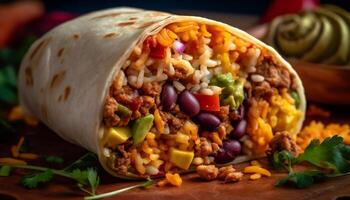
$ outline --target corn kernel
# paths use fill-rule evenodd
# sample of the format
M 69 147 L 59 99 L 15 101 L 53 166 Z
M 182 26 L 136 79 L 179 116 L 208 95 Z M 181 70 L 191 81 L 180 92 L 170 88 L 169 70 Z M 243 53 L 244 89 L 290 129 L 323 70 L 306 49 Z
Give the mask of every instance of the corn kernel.
M 261 174 L 257 173 L 250 175 L 250 180 L 257 180 L 261 178 Z
M 182 182 L 182 180 L 179 174 L 177 173 L 173 174 L 169 173 L 166 173 L 166 180 L 172 185 L 177 186 L 181 186 Z
M 157 154 L 151 154 L 150 156 L 150 160 L 154 161 L 152 160 L 158 160 L 159 159 L 159 155 Z
M 249 166 L 244 168 L 244 173 L 257 173 L 267 176 L 271 176 L 271 173 L 267 170 L 261 167 L 257 166 Z

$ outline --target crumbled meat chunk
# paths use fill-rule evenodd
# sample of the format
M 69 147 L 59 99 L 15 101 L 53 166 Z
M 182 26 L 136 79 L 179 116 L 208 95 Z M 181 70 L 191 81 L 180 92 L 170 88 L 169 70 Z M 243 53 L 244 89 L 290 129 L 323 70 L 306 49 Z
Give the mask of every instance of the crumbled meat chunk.
M 254 88 L 253 86 L 252 92 L 256 98 L 260 98 L 259 97 L 266 99 L 269 99 L 274 94 L 274 90 L 271 86 L 269 82 L 265 81 L 258 83 L 254 83 Z
M 239 172 L 236 172 L 236 169 L 231 165 L 223 167 L 222 166 L 219 170 L 218 178 L 225 181 L 227 183 L 232 182 L 236 182 L 241 180 L 243 176 L 243 173 Z
M 220 111 L 219 111 L 217 116 L 222 120 L 220 121 L 227 121 L 229 118 L 229 112 L 230 114 L 229 110 L 229 106 L 228 105 L 226 106 L 222 106 L 220 107 Z
M 127 174 L 128 170 L 128 166 L 130 165 L 131 161 L 130 157 L 126 150 L 126 146 L 124 145 L 119 145 L 117 148 L 115 159 L 114 167 L 117 172 L 118 170 L 118 173 L 125 174 Z
M 130 103 L 134 98 L 138 96 L 138 94 L 137 90 L 134 89 L 129 86 L 125 86 L 121 88 L 123 89 L 117 90 L 112 90 L 111 92 L 111 96 L 113 96 L 116 100 L 117 102 L 122 104 L 125 105 Z
M 269 144 L 269 148 L 267 149 L 266 153 L 269 158 L 272 158 L 274 152 L 279 151 L 286 150 L 292 153 L 296 156 L 301 152 L 300 148 L 296 143 L 291 137 L 291 135 L 286 131 L 282 131 L 284 132 L 277 132 L 272 139 Z
M 175 72 L 174 74 L 170 74 L 169 70 L 166 66 L 166 68 L 164 68 L 164 72 L 168 77 L 171 80 L 177 80 L 186 79 L 187 77 L 187 73 L 185 69 L 181 68 L 175 68 Z
M 228 183 L 233 182 L 237 182 L 241 180 L 243 176 L 243 173 L 241 172 L 234 172 L 227 174 L 227 176 L 225 178 L 225 182 Z
M 104 123 L 109 127 L 116 126 L 120 122 L 120 118 L 116 114 L 118 104 L 117 103 L 115 99 L 111 97 L 108 97 L 105 103 L 103 117 L 104 115 Z
M 278 66 L 271 61 L 265 60 L 260 63 L 256 68 L 257 68 L 257 73 L 261 75 L 269 82 L 271 86 L 278 88 L 290 88 L 291 84 L 291 76 L 289 71 L 285 67 L 279 66 Z
M 211 144 L 206 138 L 202 137 L 200 137 L 200 142 L 199 147 L 200 147 L 199 151 L 201 156 L 204 157 L 205 157 L 211 154 L 212 152 L 213 154 L 213 149 Z
M 217 176 L 219 171 L 217 167 L 214 166 L 216 165 L 198 165 L 196 169 L 197 174 L 199 175 L 201 179 L 209 181 L 214 180 L 215 180 Z
M 219 173 L 218 178 L 222 180 L 224 180 L 226 176 L 230 173 L 232 173 L 236 171 L 235 167 L 234 169 L 232 165 L 227 165 L 229 166 L 226 166 L 219 168 Z
M 162 86 L 157 82 L 147 82 L 149 83 L 144 83 L 142 86 L 141 90 L 143 93 L 144 94 L 152 97 L 156 97 L 156 96 L 160 95 L 161 89 L 162 91 Z
M 155 103 L 155 99 L 153 97 L 149 96 L 142 96 L 142 103 L 139 109 L 140 113 L 144 115 L 150 112 L 149 111 L 149 110 L 154 107 Z
M 177 106 L 176 104 L 175 108 L 170 111 L 170 113 L 168 112 L 161 112 L 161 115 L 163 119 L 168 125 L 171 132 L 172 133 L 176 133 L 184 124 L 189 118 L 189 116 L 180 111 L 178 104 Z

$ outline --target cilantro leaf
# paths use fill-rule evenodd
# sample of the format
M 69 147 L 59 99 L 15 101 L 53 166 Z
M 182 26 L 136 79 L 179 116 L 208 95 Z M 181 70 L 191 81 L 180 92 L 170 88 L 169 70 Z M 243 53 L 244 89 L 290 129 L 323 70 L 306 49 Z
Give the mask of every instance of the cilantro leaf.
M 11 171 L 11 167 L 7 165 L 3 165 L 5 166 L 1 166 L 0 169 L 0 177 L 4 177 L 9 176 Z
M 87 185 L 88 184 L 87 171 L 78 169 L 73 170 L 71 173 L 70 171 L 70 176 L 79 183 L 85 185 Z
M 343 138 L 336 135 L 331 138 L 327 138 L 320 144 L 319 140 L 313 140 L 308 146 L 305 150 L 303 154 L 296 158 L 296 163 L 299 163 L 305 161 L 310 163 L 318 167 L 328 169 L 332 169 L 336 173 L 344 173 L 350 171 L 350 164 L 348 159 L 350 155 L 349 154 L 349 147 L 344 147 L 343 142 Z
M 60 164 L 64 162 L 64 159 L 62 157 L 54 156 L 44 156 L 44 160 L 48 163 L 56 164 Z
M 289 171 L 290 173 L 292 170 L 292 165 L 294 158 L 293 154 L 291 152 L 284 150 L 279 152 L 274 152 L 271 162 L 272 166 L 276 169 L 285 169 Z
M 91 188 L 91 194 L 94 195 L 95 195 L 97 187 L 98 187 L 100 180 L 99 175 L 98 177 L 97 172 L 96 170 L 92 168 L 88 168 L 87 170 L 83 170 L 77 169 L 74 170 L 70 173 L 72 178 L 76 180 L 78 182 L 78 186 L 82 189 L 84 185 L 85 186 L 89 185 Z M 86 190 L 82 190 L 85 191 L 86 193 Z
M 87 175 L 88 181 L 90 185 L 93 196 L 94 195 L 96 194 L 96 190 L 99 184 L 100 180 L 97 174 L 97 171 L 92 169 L 93 168 L 89 168 L 87 171 Z
M 39 185 L 40 184 L 48 182 L 51 180 L 52 180 L 53 176 L 54 175 L 52 170 L 51 169 L 47 169 L 46 171 L 36 174 L 31 174 L 27 175 L 22 178 L 21 182 L 23 186 L 31 189 L 33 188 L 37 188 Z
M 290 174 L 286 177 L 278 181 L 278 182 L 274 185 L 278 187 L 286 184 L 289 183 L 293 184 L 295 187 L 300 188 L 305 188 L 311 186 L 315 181 L 326 177 L 324 173 L 317 170 L 314 171 L 310 171 L 294 172 L 288 173 Z

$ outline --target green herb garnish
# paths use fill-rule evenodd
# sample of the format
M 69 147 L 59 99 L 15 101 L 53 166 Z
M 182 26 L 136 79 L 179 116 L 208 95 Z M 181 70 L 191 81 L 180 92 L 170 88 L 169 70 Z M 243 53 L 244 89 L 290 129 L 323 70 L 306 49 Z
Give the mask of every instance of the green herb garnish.
M 276 186 L 281 186 L 287 183 L 291 183 L 298 188 L 303 188 L 311 186 L 314 182 L 321 179 L 334 177 L 348 175 L 350 174 L 350 147 L 343 144 L 343 138 L 339 136 L 333 136 L 333 137 L 325 139 L 321 144 L 319 140 L 312 140 L 308 146 L 302 154 L 295 158 L 290 152 L 286 151 L 274 152 L 272 160 L 272 165 L 277 169 L 285 168 L 289 172 L 288 176 L 282 179 L 276 183 Z M 313 168 L 312 170 L 308 170 L 299 172 L 294 172 L 292 166 L 304 162 L 309 163 Z
M 149 180 L 143 183 L 128 187 L 121 189 L 116 190 L 114 191 L 101 194 L 93 196 L 85 197 L 84 200 L 96 200 L 98 199 L 110 197 L 127 191 L 137 188 L 145 188 L 149 187 L 154 184 L 154 182 L 153 180 Z
M 43 157 L 44 159 L 47 163 L 56 164 L 60 164 L 64 162 L 64 159 L 62 157 L 54 156 L 45 156 Z
M 10 175 L 11 171 L 11 167 L 9 166 L 1 166 L 0 169 L 0 177 L 5 177 Z

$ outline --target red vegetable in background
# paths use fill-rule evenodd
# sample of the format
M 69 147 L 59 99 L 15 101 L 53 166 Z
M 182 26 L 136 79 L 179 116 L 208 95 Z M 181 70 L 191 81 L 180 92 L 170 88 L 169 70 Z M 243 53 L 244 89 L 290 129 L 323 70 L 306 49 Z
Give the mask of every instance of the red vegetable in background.
M 274 0 L 266 11 L 262 18 L 261 17 L 260 23 L 265 23 L 270 21 L 276 17 L 282 15 L 290 13 L 295 13 L 304 10 L 311 10 L 319 6 L 319 0 Z
M 45 33 L 47 32 L 58 25 L 62 23 L 72 19 L 76 17 L 78 15 L 62 11 L 54 11 L 47 14 L 46 14 L 41 18 L 38 21 L 35 25 L 36 30 L 40 35 Z
M 220 111 L 220 102 L 219 95 L 209 95 L 197 94 L 193 94 L 196 98 L 198 101 L 200 105 L 200 109 L 202 110 L 211 111 Z
M 0 6 L 0 49 L 6 46 L 10 43 L 14 36 L 18 28 L 36 19 L 41 16 L 44 12 L 44 8 L 41 2 L 35 1 L 22 1 Z

